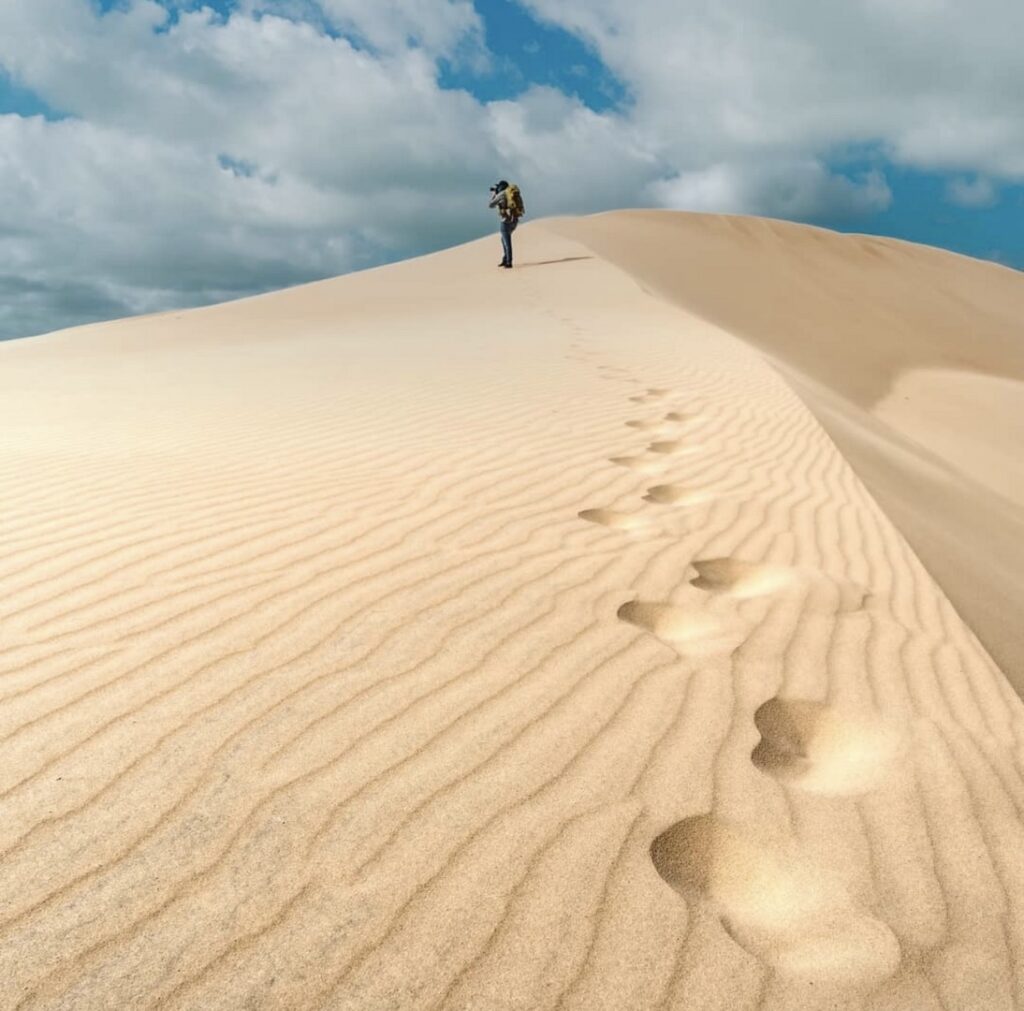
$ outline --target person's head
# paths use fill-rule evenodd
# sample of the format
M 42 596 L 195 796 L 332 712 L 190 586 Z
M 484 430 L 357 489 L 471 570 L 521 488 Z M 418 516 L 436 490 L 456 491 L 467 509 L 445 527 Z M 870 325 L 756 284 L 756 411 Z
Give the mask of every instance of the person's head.
M 507 181 L 501 180 L 495 185 L 494 190 L 499 193 L 507 189 L 509 185 Z

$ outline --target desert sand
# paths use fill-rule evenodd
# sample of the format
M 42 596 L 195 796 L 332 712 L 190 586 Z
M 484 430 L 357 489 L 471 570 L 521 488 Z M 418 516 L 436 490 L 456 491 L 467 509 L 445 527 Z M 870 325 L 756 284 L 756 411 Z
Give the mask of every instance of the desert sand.
M 1008 677 L 1022 687 L 1022 414 L 1024 279 L 1017 272 L 920 247 L 762 220 L 637 212 L 538 222 L 517 231 L 518 270 L 497 271 L 497 238 L 393 266 L 212 308 L 102 324 L 1 345 L 4 496 L 0 582 L 0 1007 L 24 1009 L 783 1009 L 998 1009 L 1024 1007 L 1024 708 Z

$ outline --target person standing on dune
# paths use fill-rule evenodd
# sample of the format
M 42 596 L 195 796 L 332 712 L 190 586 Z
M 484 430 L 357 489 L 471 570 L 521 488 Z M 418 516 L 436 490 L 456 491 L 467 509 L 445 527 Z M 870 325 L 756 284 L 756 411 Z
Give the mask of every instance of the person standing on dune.
M 512 233 L 515 229 L 521 216 L 526 213 L 519 187 L 502 180 L 490 187 L 491 199 L 488 207 L 498 209 L 503 252 L 503 258 L 499 266 L 508 269 L 513 267 Z

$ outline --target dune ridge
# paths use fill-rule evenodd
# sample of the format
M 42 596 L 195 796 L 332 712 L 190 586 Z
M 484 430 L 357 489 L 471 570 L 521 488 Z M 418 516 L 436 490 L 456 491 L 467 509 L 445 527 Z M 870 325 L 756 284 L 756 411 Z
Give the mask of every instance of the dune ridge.
M 4 502 L 0 693 L 0 1008 L 89 1008 L 908 1008 L 1023 1007 L 1024 708 L 1007 679 L 785 377 L 734 334 L 643 289 L 555 221 L 521 228 L 517 272 L 495 272 L 490 240 L 404 264 L 210 309 L 97 326 L 5 346 L 2 469 L 13 492 Z
M 781 221 L 735 216 L 632 211 L 553 221 L 551 226 L 629 272 L 643 287 L 720 326 L 766 354 L 820 421 L 1019 691 L 1024 694 L 1024 638 L 1018 617 L 1024 607 L 1024 484 L 1020 448 L 1024 435 L 1024 279 L 1019 271 L 929 247 L 873 236 L 847 235 Z

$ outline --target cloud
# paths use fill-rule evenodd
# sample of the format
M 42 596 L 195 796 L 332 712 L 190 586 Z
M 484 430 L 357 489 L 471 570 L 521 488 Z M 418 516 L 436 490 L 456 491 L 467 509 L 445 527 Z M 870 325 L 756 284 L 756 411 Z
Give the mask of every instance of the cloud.
M 955 178 L 949 181 L 946 188 L 947 199 L 958 206 L 971 209 L 993 207 L 998 201 L 998 194 L 996 188 L 990 179 L 980 176 L 973 179 Z
M 339 30 L 359 37 L 381 52 L 403 52 L 411 45 L 419 47 L 433 55 L 452 55 L 468 45 L 482 44 L 483 26 L 471 0 L 438 0 L 425 4 L 420 0 L 374 0 L 373 4 L 362 0 L 323 0 L 323 7 L 332 25 Z
M 598 114 L 549 87 L 534 87 L 514 101 L 491 103 L 487 108 L 487 130 L 490 143 L 497 152 L 501 163 L 515 165 L 517 177 L 529 180 L 531 213 L 535 215 L 582 212 L 634 204 L 647 182 L 661 170 L 657 161 L 644 147 L 626 118 L 613 114 Z
M 584 37 L 628 88 L 633 100 L 631 122 L 654 150 L 685 179 L 692 172 L 749 177 L 760 175 L 762 162 L 827 160 L 831 153 L 855 145 L 876 145 L 896 164 L 924 170 L 980 171 L 997 178 L 1024 180 L 1024 126 L 1019 96 L 1024 93 L 1024 62 L 1020 58 L 1020 39 L 1024 37 L 1024 6 L 1014 0 L 981 0 L 968 6 L 953 0 L 851 0 L 838 4 L 799 0 L 732 0 L 727 4 L 646 0 L 524 0 L 537 16 Z M 840 184 L 834 193 L 842 203 L 848 196 Z M 704 191 L 726 184 L 705 180 Z M 772 201 L 777 190 L 768 186 L 765 196 Z M 759 188 L 751 181 L 740 188 Z
M 432 57 L 417 43 L 393 55 L 364 52 L 344 37 L 329 37 L 307 22 L 272 15 L 219 18 L 207 9 L 184 11 L 172 26 L 160 5 L 142 2 L 100 18 L 83 0 L 53 0 L 52 9 L 21 0 L 0 10 L 0 60 L 19 80 L 72 117 L 58 122 L 12 115 L 0 117 L 0 184 L 6 200 L 0 219 L 0 253 L 37 292 L 67 287 L 96 292 L 94 300 L 80 299 L 84 318 L 116 306 L 116 314 L 201 302 L 330 275 L 479 232 L 491 221 L 480 205 L 500 159 L 490 142 L 486 111 L 466 94 L 439 89 Z M 0 335 L 9 336 L 38 331 L 42 319 L 35 301 L 21 300 L 0 319 Z M 455 45 L 441 21 L 410 22 L 406 29 L 431 45 Z M 53 326 L 70 321 L 54 307 Z
M 457 58 L 480 43 L 481 25 L 471 4 L 457 0 L 429 5 L 393 0 L 382 6 L 338 0 L 320 4 L 248 0 L 227 18 L 201 6 L 180 5 L 173 20 L 159 3 L 137 0 L 102 16 L 84 0 L 54 0 L 45 9 L 31 0 L 13 0 L 0 10 L 0 64 L 69 118 L 57 122 L 14 116 L 0 117 L 0 187 L 8 198 L 0 225 L 0 251 L 26 280 L 52 290 L 61 283 L 95 291 L 94 306 L 136 312 L 200 303 L 333 274 L 464 240 L 494 228 L 485 186 L 502 174 L 524 180 L 532 214 L 595 210 L 634 199 L 654 172 L 649 156 L 629 141 L 629 124 L 614 115 L 599 115 L 551 88 L 529 88 L 514 102 L 482 103 L 463 90 L 444 90 L 438 82 L 440 59 Z M 0 336 L 37 331 L 36 309 L 0 320 Z M 66 314 L 54 313 L 54 326 L 67 322 Z
M 0 274 L 0 332 L 15 327 L 27 332 L 39 332 L 74 325 L 88 319 L 116 318 L 132 312 L 132 306 L 96 285 L 63 278 L 56 279 L 34 278 L 13 274 Z
M 892 200 L 892 194 L 883 176 L 877 171 L 867 172 L 857 179 L 851 179 L 831 172 L 819 162 L 812 160 L 759 165 L 756 173 L 745 171 L 743 167 L 726 163 L 678 174 L 651 184 L 650 191 L 659 205 L 682 210 L 740 214 L 763 213 L 769 208 L 780 217 L 803 220 L 826 216 L 832 219 L 858 216 L 887 208 Z

